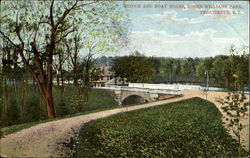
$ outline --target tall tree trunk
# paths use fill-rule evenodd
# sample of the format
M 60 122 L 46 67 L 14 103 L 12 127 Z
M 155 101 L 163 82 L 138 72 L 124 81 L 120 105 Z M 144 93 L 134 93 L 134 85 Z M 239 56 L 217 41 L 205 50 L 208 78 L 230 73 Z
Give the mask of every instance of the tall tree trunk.
M 90 67 L 89 69 L 89 61 L 87 61 L 85 69 L 84 83 L 85 88 L 86 87 L 89 87 L 89 77 L 90 79 L 89 71 Z
M 17 91 L 17 84 L 16 79 L 13 79 L 14 88 L 15 94 Z
M 3 101 L 4 109 L 3 109 L 5 114 L 7 115 L 8 109 L 8 99 L 9 101 L 8 96 L 8 91 L 7 82 L 7 78 L 6 75 L 3 79 L 3 95 L 4 93 L 3 97 Z
M 63 75 L 61 75 L 61 79 L 62 87 L 62 91 L 64 94 L 64 79 Z
M 61 75 L 61 82 L 62 86 L 61 84 L 61 90 L 63 96 L 64 94 L 64 78 L 62 74 Z
M 56 117 L 54 107 L 53 97 L 52 88 L 52 74 L 49 73 L 48 78 L 48 80 L 46 84 L 44 83 L 38 83 L 40 91 L 41 91 L 43 98 L 45 102 L 46 107 L 48 116 L 48 118 L 54 118 Z
M 33 89 L 34 89 L 38 88 L 36 86 L 36 79 L 32 78 L 32 83 Z
M 23 80 L 23 86 L 21 98 L 21 104 L 20 111 L 23 112 L 24 108 L 25 95 L 26 91 L 26 78 L 25 80 L 26 76 Z
M 48 88 L 45 93 L 45 99 L 46 97 L 45 101 L 48 115 L 48 118 L 55 118 L 55 114 L 54 105 L 53 101 L 52 88 Z
M 59 65 L 60 63 L 59 68 L 59 69 L 61 81 L 61 92 L 63 96 L 64 94 L 64 83 L 63 70 L 62 66 L 63 64 L 61 58 L 60 61 Z
M 73 78 L 74 86 L 76 87 L 78 85 L 77 76 L 77 66 L 78 65 L 74 64 L 73 73 Z
M 53 99 L 53 95 L 52 90 L 53 84 L 52 71 L 53 57 L 53 53 L 55 46 L 55 42 L 54 44 L 55 38 L 54 32 L 53 34 L 52 32 L 51 39 L 51 43 L 49 52 L 49 56 L 47 69 L 48 73 L 47 78 L 47 85 L 44 86 L 46 87 L 45 94 L 46 104 L 48 116 L 50 118 L 54 118 L 56 117 L 55 114 Z
M 58 73 L 56 74 L 57 84 L 59 87 L 60 85 L 60 77 Z
M 40 95 L 39 102 L 39 119 L 42 119 L 42 108 L 44 99 L 42 95 Z

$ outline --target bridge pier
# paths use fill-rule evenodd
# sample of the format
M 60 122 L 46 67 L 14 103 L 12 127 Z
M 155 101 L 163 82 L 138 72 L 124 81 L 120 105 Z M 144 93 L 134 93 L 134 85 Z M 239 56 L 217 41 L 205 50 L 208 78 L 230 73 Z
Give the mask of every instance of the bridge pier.
M 151 101 L 155 101 L 159 98 L 159 94 L 155 93 L 151 94 L 153 93 L 149 93 L 150 102 Z
M 114 97 L 115 101 L 117 101 L 119 106 L 123 105 L 122 104 L 122 91 L 120 90 L 114 90 Z

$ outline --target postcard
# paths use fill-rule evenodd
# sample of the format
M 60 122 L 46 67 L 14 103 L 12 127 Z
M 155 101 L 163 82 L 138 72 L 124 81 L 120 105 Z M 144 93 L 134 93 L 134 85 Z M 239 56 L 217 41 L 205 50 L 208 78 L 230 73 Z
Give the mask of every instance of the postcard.
M 188 157 L 249 157 L 249 50 L 249 1 L 119 1 L 47 0 L 0 0 L 0 21 L 1 25 L 0 34 L 1 43 L 0 56 L 1 89 L 0 108 L 0 157 L 6 157 L 128 157 L 138 158 L 143 157 L 173 158 Z

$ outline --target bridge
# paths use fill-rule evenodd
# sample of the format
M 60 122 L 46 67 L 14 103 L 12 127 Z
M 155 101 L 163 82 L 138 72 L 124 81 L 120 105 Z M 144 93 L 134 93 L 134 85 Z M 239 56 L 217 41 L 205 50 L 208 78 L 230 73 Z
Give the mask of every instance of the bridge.
M 158 100 L 167 98 L 174 95 L 181 95 L 181 90 L 171 89 L 160 88 L 150 87 L 135 87 L 131 84 L 128 86 L 120 86 L 112 85 L 112 86 L 97 88 L 100 89 L 105 89 L 109 90 L 114 99 L 120 104 L 118 105 L 124 105 L 136 103 L 141 103 L 150 102 Z M 132 102 L 130 101 L 133 100 Z

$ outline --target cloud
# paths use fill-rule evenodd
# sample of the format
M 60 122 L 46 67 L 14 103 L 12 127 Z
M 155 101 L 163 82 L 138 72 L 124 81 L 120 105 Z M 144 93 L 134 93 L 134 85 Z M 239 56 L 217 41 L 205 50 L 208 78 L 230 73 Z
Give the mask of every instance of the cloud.
M 169 11 L 162 12 L 164 13 L 162 14 L 156 14 L 148 15 L 152 18 L 155 19 L 155 18 L 159 19 L 163 21 L 167 21 L 171 23 L 180 24 L 186 23 L 190 20 L 187 18 L 177 18 L 177 12 L 173 10 Z
M 229 20 L 234 18 L 237 17 L 229 14 L 208 14 L 202 15 L 198 17 L 193 18 L 179 17 L 178 16 L 177 12 L 174 10 L 169 10 L 171 11 L 166 11 L 161 14 L 152 14 L 147 16 L 153 19 L 158 19 L 167 22 L 175 24 L 194 24 L 201 23 L 209 21 L 216 21 Z M 216 9 L 210 9 L 206 11 L 213 11 Z M 226 10 L 229 11 L 233 11 L 230 9 Z M 224 10 L 225 9 L 220 9 L 220 11 Z M 195 10 L 197 10 L 196 8 Z
M 191 40 L 197 39 L 198 40 L 205 40 L 203 39 L 208 40 L 213 40 L 214 36 L 214 35 L 216 32 L 215 30 L 210 28 L 210 29 L 203 30 L 202 32 L 196 31 L 191 32 L 185 35 L 183 38 L 188 40 L 192 39 Z
M 151 30 L 139 32 L 140 31 L 132 32 L 130 36 L 130 45 L 133 50 L 130 49 L 130 51 L 138 50 L 140 52 L 150 56 L 160 56 L 183 57 L 197 57 L 214 56 L 220 54 L 227 53 L 224 49 L 232 44 L 237 44 L 239 42 L 239 38 L 216 37 L 216 31 L 210 28 L 202 31 L 195 31 L 182 35 L 177 34 L 173 35 L 169 34 L 164 30 Z

